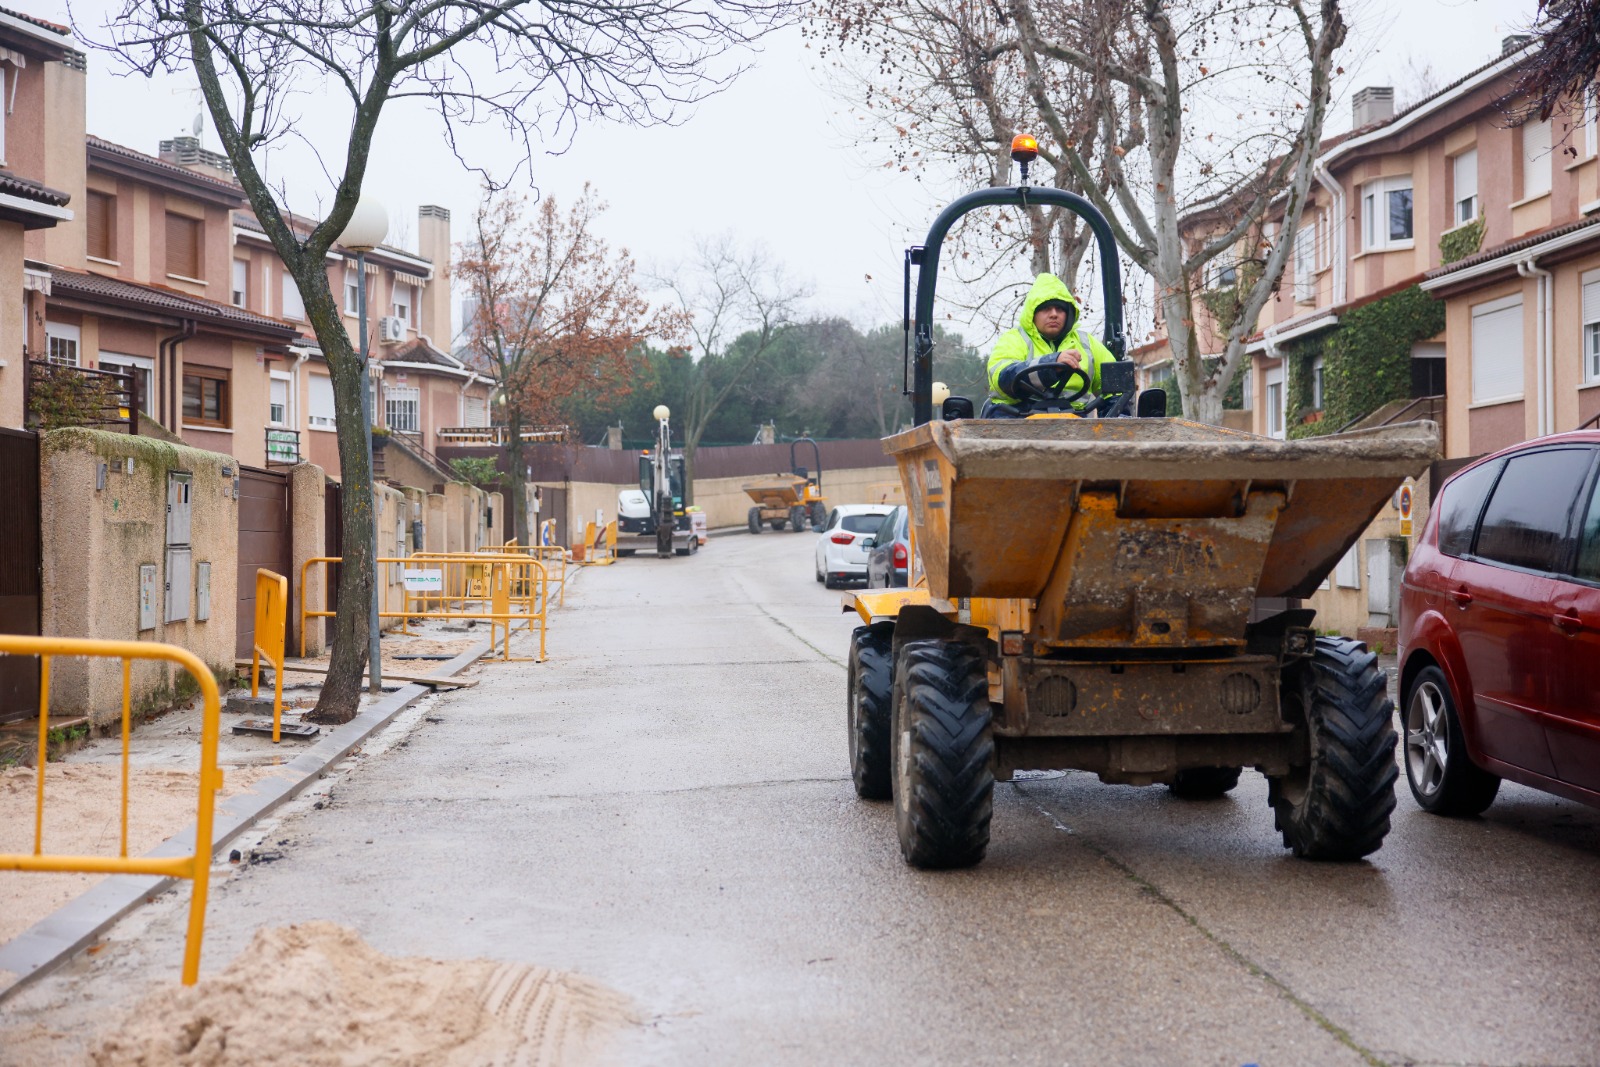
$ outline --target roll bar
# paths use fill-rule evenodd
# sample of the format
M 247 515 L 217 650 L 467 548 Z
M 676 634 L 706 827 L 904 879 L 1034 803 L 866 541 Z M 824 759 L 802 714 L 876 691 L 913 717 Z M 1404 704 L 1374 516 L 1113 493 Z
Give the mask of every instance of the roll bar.
M 1121 293 L 1120 267 L 1113 235 L 1104 215 L 1086 198 L 1068 191 L 1044 187 L 1016 186 L 978 190 L 960 197 L 936 216 L 923 245 L 907 249 L 905 265 L 906 333 L 915 325 L 915 347 L 912 379 L 913 423 L 919 425 L 933 419 L 932 396 L 933 306 L 941 246 L 952 226 L 965 214 L 986 206 L 1012 206 L 1023 207 L 1051 205 L 1066 208 L 1086 221 L 1095 235 L 1101 269 L 1105 323 L 1103 342 L 1118 360 L 1125 358 L 1125 342 Z M 910 304 L 910 274 L 912 265 L 919 267 L 914 318 Z

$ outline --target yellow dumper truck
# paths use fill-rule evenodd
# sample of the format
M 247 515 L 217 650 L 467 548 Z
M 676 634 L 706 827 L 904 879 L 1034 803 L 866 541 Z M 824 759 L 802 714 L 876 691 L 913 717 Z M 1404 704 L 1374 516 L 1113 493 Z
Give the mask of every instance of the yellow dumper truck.
M 1109 228 L 1092 205 L 1065 191 L 1014 186 L 971 193 L 942 212 L 924 245 L 908 252 L 907 287 L 917 266 L 913 428 L 886 439 L 910 509 L 915 558 L 910 589 L 847 594 L 844 607 L 861 616 L 847 658 L 847 705 L 850 769 L 860 797 L 893 800 L 902 854 L 916 867 L 961 867 L 981 861 L 989 840 L 994 784 L 1022 770 L 1078 769 L 1111 783 L 1164 784 L 1180 798 L 1216 797 L 1235 787 L 1244 766 L 1262 771 L 1284 846 L 1310 859 L 1354 859 L 1380 848 L 1394 803 L 1396 733 L 1384 675 L 1365 645 L 1316 633 L 1308 598 L 1406 477 L 1417 474 L 1438 452 L 1438 430 L 1430 423 L 1286 442 L 1163 416 L 1166 398 L 1154 389 L 1138 394 L 1128 362 L 1102 367 L 1102 394 L 1081 407 L 1048 404 L 1022 418 L 975 419 L 971 402 L 954 396 L 932 410 L 932 309 L 940 243 L 956 218 L 979 207 L 1050 204 L 1081 214 L 1099 239 L 1107 346 L 1122 360 L 1120 281 Z

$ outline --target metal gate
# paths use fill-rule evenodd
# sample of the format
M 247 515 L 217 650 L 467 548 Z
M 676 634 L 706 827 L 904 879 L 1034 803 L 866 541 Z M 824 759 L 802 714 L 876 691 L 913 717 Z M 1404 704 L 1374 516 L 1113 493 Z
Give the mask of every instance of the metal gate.
M 236 657 L 249 657 L 253 647 L 257 568 L 265 567 L 288 577 L 292 569 L 290 500 L 288 477 L 282 473 L 241 466 L 240 474 L 238 572 L 236 622 Z M 291 611 L 293 607 L 294 589 L 291 581 Z
M 39 455 L 39 436 L 29 431 L 0 428 L 0 634 L 40 635 L 42 586 L 41 557 Z M 32 717 L 38 713 L 39 687 L 38 661 L 30 656 L 0 656 L 0 722 Z
M 342 491 L 341 484 L 330 482 L 325 485 L 324 510 L 324 554 L 334 558 L 342 557 Z M 338 612 L 338 591 L 341 571 L 339 564 L 328 564 L 325 570 L 324 585 L 324 599 L 326 610 Z M 328 635 L 331 639 L 331 626 Z

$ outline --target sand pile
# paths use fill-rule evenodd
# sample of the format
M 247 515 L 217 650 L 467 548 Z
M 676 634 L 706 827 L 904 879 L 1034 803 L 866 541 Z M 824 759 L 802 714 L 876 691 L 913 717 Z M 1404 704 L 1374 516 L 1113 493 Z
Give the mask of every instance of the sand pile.
M 365 944 L 355 932 L 325 921 L 259 930 L 247 948 L 222 973 L 191 987 L 167 987 L 137 1003 L 113 1036 L 102 1037 L 88 1061 L 101 1067 L 346 1067 L 350 1065 L 415 1065 L 419 1067 L 526 1067 L 590 1063 L 605 1035 L 633 1019 L 625 997 L 576 975 L 484 960 L 444 962 L 418 958 L 389 958 Z

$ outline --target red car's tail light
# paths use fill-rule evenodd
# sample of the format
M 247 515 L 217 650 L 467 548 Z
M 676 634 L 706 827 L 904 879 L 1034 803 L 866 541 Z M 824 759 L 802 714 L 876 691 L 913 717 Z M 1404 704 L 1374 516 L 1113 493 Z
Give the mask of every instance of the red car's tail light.
M 854 534 L 844 531 L 839 531 L 832 535 L 830 539 L 834 544 L 847 545 L 853 543 L 854 539 Z

